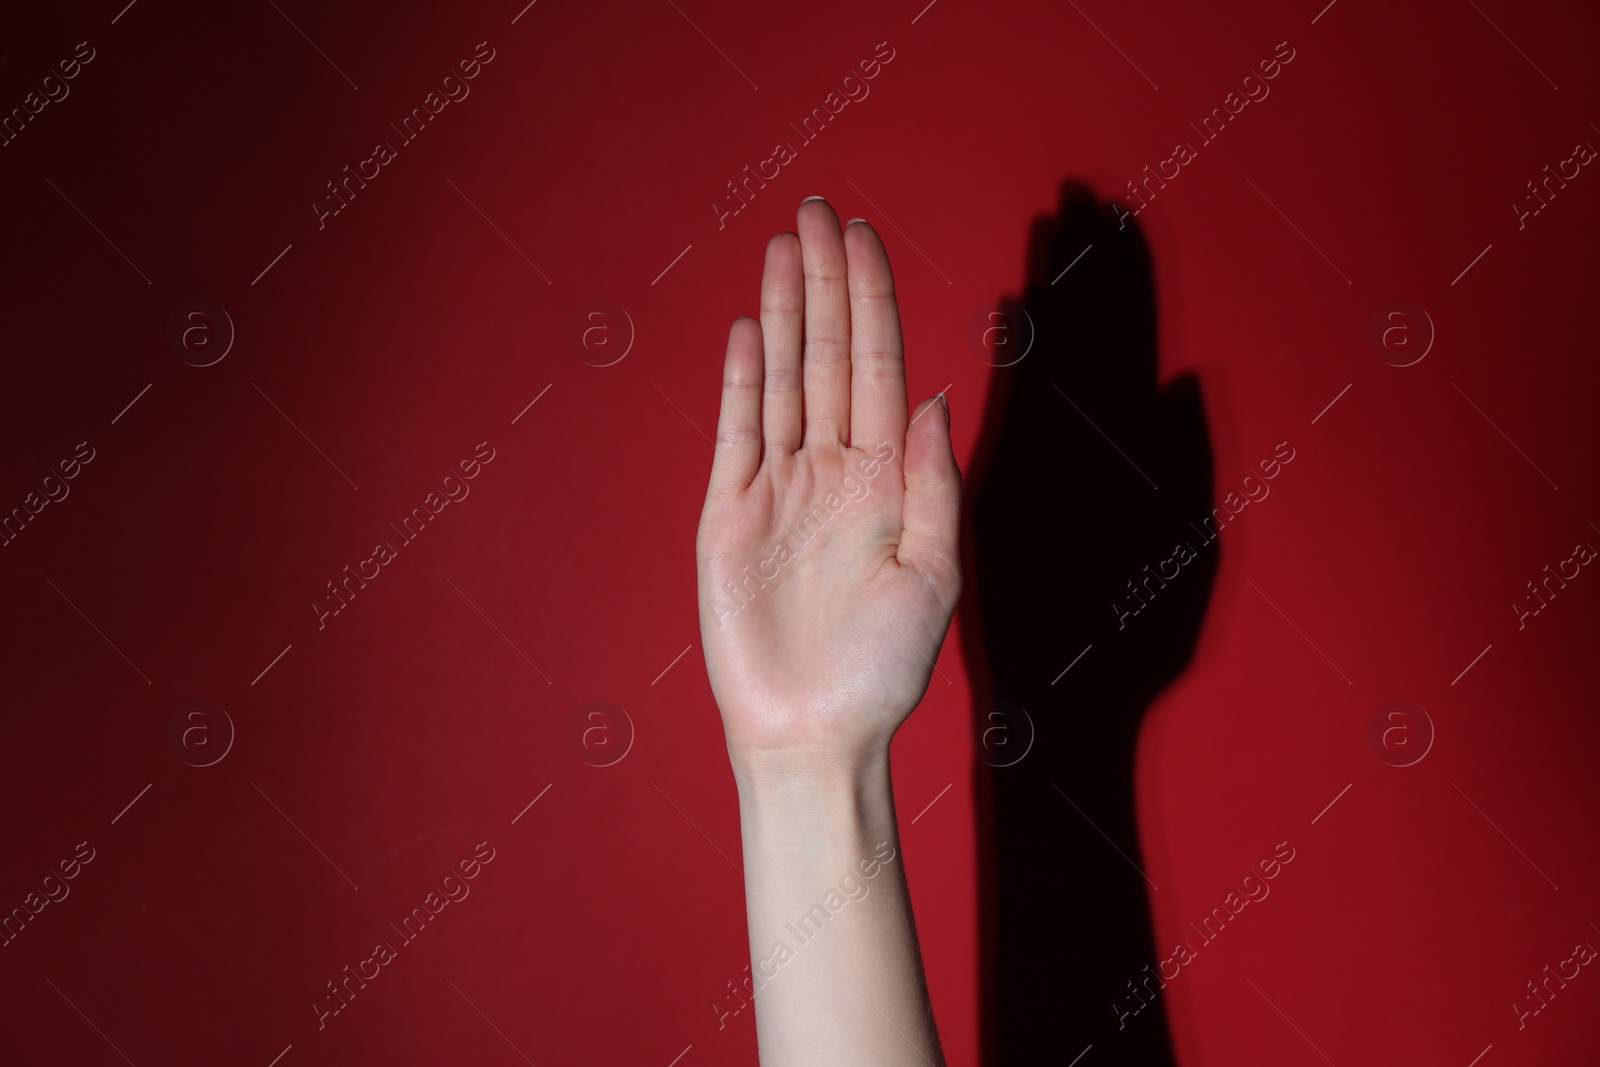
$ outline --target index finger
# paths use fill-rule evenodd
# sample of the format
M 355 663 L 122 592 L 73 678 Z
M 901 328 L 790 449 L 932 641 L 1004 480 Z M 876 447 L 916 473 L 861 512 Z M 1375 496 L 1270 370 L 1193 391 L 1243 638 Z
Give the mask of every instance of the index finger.
M 853 447 L 868 448 L 885 440 L 902 449 L 907 426 L 907 400 L 903 356 L 903 344 L 892 272 L 883 243 L 871 225 L 858 218 L 847 224 L 844 232 L 851 317 L 851 417 L 850 440 Z

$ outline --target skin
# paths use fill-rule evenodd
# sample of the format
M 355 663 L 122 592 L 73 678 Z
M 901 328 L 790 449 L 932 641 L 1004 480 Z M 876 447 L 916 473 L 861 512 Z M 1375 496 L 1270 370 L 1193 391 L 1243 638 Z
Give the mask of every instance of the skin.
M 901 861 L 889 771 L 889 742 L 926 691 L 961 588 L 958 546 L 960 476 L 950 444 L 947 401 L 929 397 L 908 415 L 902 341 L 892 273 L 882 241 L 868 222 L 854 219 L 844 230 L 826 200 L 802 202 L 795 231 L 776 234 L 767 245 L 758 319 L 741 315 L 730 327 L 712 472 L 696 541 L 702 642 L 739 792 L 758 1045 L 765 1067 L 824 1064 L 942 1065 Z M 820 903 L 825 913 L 798 934 L 794 922 Z M 780 542 L 794 551 L 783 563 L 772 560 Z M 808 537 L 794 531 L 809 514 Z

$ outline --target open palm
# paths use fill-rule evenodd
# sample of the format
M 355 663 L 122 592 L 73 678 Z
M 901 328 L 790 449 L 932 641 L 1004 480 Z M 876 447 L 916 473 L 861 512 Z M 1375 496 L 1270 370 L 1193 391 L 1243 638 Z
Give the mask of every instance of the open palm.
M 700 622 L 708 670 L 736 767 L 787 756 L 848 766 L 882 751 L 926 690 L 960 590 L 958 551 L 960 476 L 951 449 L 944 398 L 930 398 L 908 419 L 902 342 L 891 269 L 882 242 L 871 226 L 857 219 L 843 230 L 828 203 L 814 198 L 799 206 L 796 233 L 779 233 L 767 245 L 758 319 L 739 317 L 730 329 L 713 466 L 697 539 Z

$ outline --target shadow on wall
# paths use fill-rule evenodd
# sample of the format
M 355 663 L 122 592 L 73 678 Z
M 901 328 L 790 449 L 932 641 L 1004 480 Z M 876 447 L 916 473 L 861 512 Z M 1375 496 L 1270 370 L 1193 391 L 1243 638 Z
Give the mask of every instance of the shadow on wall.
M 1175 679 L 1192 657 L 1218 565 L 1218 544 L 1198 522 L 1211 513 L 1212 453 L 1198 381 L 1187 373 L 1157 387 L 1155 301 L 1149 251 L 1141 232 L 1083 184 L 1064 182 L 1058 216 L 1034 221 L 1023 300 L 1000 302 L 986 359 L 997 366 L 974 460 L 965 568 L 974 590 L 961 607 L 961 635 L 972 672 L 979 757 L 989 766 L 977 766 L 984 1060 L 989 1066 L 1069 1062 L 1091 1043 L 1096 1064 L 1175 1064 L 1158 981 L 1148 893 L 1134 815 L 1134 758 L 1141 721 L 1157 695 Z

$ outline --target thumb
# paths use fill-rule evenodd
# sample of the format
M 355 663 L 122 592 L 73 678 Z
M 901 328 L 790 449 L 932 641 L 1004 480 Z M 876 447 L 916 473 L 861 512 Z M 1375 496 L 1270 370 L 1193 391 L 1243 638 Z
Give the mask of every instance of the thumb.
M 959 530 L 961 478 L 950 441 L 948 399 L 941 393 L 920 403 L 907 430 L 904 468 L 905 490 L 899 560 L 931 576 L 938 583 L 959 582 L 958 534 Z

